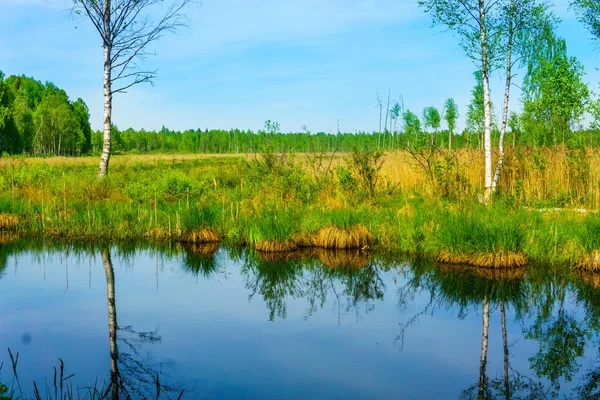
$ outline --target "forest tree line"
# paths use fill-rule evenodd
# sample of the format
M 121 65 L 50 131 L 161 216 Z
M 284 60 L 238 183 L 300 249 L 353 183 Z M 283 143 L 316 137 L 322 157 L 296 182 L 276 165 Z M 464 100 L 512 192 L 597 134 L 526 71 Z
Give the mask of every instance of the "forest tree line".
M 65 91 L 50 82 L 44 84 L 32 78 L 21 76 L 10 76 L 6 78 L 0 70 L 0 153 L 17 154 L 26 154 L 38 156 L 78 156 L 90 153 L 92 133 L 89 120 L 89 111 L 85 102 L 80 97 L 75 101 L 71 101 Z

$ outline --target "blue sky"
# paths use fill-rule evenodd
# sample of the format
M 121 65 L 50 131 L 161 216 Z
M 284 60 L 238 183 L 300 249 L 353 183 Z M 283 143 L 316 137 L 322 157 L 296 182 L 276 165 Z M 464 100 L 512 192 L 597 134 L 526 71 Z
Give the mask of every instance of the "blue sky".
M 201 5 L 188 10 L 191 29 L 163 39 L 152 48 L 157 54 L 145 61 L 146 67 L 159 70 L 154 86 L 143 85 L 133 88 L 126 94 L 115 96 L 113 121 L 123 130 L 127 127 L 157 129 L 164 125 L 173 129 L 202 128 L 226 128 L 259 129 L 268 118 L 279 122 L 283 131 L 299 131 L 304 124 L 312 131 L 335 132 L 338 119 L 341 131 L 377 130 L 379 116 L 376 106 L 376 92 L 385 98 L 390 87 L 393 99 L 403 96 L 406 107 L 420 114 L 423 108 L 430 105 L 441 107 L 447 97 L 453 97 L 459 105 L 461 117 L 466 114 L 476 66 L 463 55 L 455 37 L 441 28 L 432 28 L 430 20 L 413 0 L 305 0 L 298 2 L 283 0 L 203 0 Z M 73 98 L 82 97 L 90 106 L 92 128 L 100 129 L 102 114 L 102 51 L 99 36 L 86 19 L 74 19 L 68 11 L 69 0 L 0 0 L 0 69 L 6 74 L 24 74 L 40 80 L 54 82 Z M 569 9 L 567 0 L 557 0 L 554 11 L 562 20 L 558 33 L 567 39 L 570 53 L 579 58 L 587 72 L 586 80 L 595 91 L 598 87 L 600 58 L 597 47 Z M 492 91 L 498 115 L 502 99 L 503 85 L 499 73 L 494 73 Z M 518 88 L 514 88 L 513 110 L 520 107 Z

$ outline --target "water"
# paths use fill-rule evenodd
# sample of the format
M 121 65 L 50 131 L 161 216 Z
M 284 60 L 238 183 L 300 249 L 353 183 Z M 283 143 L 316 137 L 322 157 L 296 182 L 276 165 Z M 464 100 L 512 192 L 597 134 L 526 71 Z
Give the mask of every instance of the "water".
M 286 259 L 215 248 L 144 248 L 59 246 L 47 243 L 13 242 L 0 247 L 0 364 L 0 382 L 15 388 L 8 348 L 19 357 L 17 369 L 23 393 L 32 393 L 32 382 L 54 394 L 53 375 L 63 359 L 67 386 L 116 388 L 120 397 L 155 398 L 158 374 L 162 398 L 189 398 L 383 399 L 520 398 L 584 398 L 597 392 L 600 316 L 600 278 L 537 267 L 505 274 L 449 269 L 423 263 L 406 263 L 391 257 L 353 253 L 316 252 Z M 481 351 L 488 321 L 488 348 Z M 110 386 L 112 376 L 117 377 L 118 385 Z

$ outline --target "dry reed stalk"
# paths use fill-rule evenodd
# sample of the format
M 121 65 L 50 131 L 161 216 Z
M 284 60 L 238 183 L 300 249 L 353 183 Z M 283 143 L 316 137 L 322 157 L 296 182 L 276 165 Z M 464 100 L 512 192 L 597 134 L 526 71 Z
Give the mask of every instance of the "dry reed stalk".
M 526 272 L 526 267 L 504 268 L 489 268 L 477 267 L 461 264 L 440 264 L 440 271 L 447 273 L 458 271 L 466 271 L 474 274 L 483 279 L 499 281 L 514 280 L 523 278 Z
M 320 261 L 324 265 L 333 269 L 360 269 L 366 266 L 369 261 L 368 255 L 358 250 L 342 250 L 320 249 L 314 249 L 312 252 Z
M 311 257 L 311 253 L 304 250 L 291 250 L 293 251 L 267 252 L 259 251 L 257 254 L 259 258 L 263 261 L 268 262 L 278 262 L 283 261 L 288 262 L 292 260 L 299 260 Z
M 200 255 L 204 257 L 212 257 L 218 250 L 221 244 L 214 242 L 216 243 L 205 243 L 201 244 L 195 243 L 182 243 L 182 247 L 186 252 Z
M 217 243 L 222 240 L 221 236 L 216 230 L 209 228 L 201 228 L 199 229 L 187 231 L 180 235 L 179 241 L 185 243 L 194 243 L 198 244 L 207 243 Z
M 574 263 L 574 267 L 580 270 L 587 271 L 596 272 L 600 271 L 600 250 L 596 249 L 578 258 Z
M 260 252 L 289 252 L 297 250 L 298 248 L 297 244 L 292 241 L 284 241 L 268 240 L 266 241 L 260 241 L 255 245 L 255 249 Z
M 305 238 L 300 238 L 297 242 L 300 247 L 314 247 L 328 249 L 360 249 L 368 247 L 374 243 L 373 237 L 363 225 L 359 224 L 346 229 L 342 229 L 332 225 L 324 228 Z
M 600 274 L 593 272 L 582 271 L 580 270 L 578 274 L 583 283 L 595 289 L 599 289 L 600 287 Z
M 2 212 L 0 212 L 0 231 L 11 231 L 16 230 L 17 226 L 18 226 L 19 220 L 18 216 L 14 214 Z
M 523 267 L 528 264 L 528 259 L 525 253 L 521 252 L 487 253 L 473 253 L 468 255 L 462 254 L 455 254 L 447 250 L 443 250 L 438 254 L 437 261 L 444 264 L 455 264 L 486 268 L 510 268 Z
M 19 239 L 19 235 L 9 232 L 0 232 L 0 245 L 4 245 L 14 243 L 18 241 Z

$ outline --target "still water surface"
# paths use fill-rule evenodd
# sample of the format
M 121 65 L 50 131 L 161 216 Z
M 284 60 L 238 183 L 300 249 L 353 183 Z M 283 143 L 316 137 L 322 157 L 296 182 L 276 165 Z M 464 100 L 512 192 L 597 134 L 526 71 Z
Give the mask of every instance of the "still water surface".
M 567 274 L 550 268 L 537 268 L 501 274 L 462 270 L 374 255 L 318 252 L 282 259 L 211 247 L 180 248 L 64 247 L 39 243 L 16 242 L 0 245 L 0 361 L 0 382 L 10 384 L 12 375 L 7 347 L 19 355 L 18 373 L 24 391 L 30 390 L 34 379 L 40 387 L 51 387 L 55 366 L 63 359 L 66 375 L 76 374 L 66 381 L 75 388 L 95 384 L 107 388 L 118 372 L 115 396 L 155 399 L 155 375 L 159 376 L 162 398 L 176 398 L 185 389 L 183 398 L 389 399 L 516 398 L 587 398 L 597 393 L 600 310 L 600 277 Z

